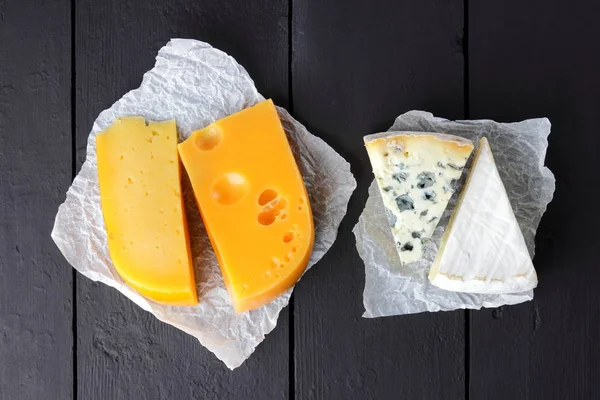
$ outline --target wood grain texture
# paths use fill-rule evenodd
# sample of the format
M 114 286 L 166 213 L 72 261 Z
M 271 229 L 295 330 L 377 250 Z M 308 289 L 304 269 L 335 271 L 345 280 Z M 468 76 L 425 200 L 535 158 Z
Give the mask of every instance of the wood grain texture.
M 71 179 L 71 134 L 70 3 L 66 1 L 40 2 L 24 0 L 17 2 L 0 2 L 0 399 L 41 399 L 52 393 L 52 398 L 71 399 L 73 394 L 72 333 L 72 271 L 50 238 L 50 234 L 58 206 L 63 200 Z
M 600 144 L 597 118 L 600 94 L 600 55 L 597 39 L 600 35 L 600 26 L 597 22 L 600 5 L 596 2 L 579 3 L 573 6 L 558 2 L 509 0 L 502 2 L 469 2 L 470 117 L 475 118 L 491 118 L 503 121 L 512 121 L 545 116 L 553 123 L 546 163 L 557 177 L 557 191 L 542 221 L 536 238 L 537 249 L 534 261 L 540 279 L 533 302 L 500 310 L 487 310 L 473 313 L 471 332 L 471 399 L 600 399 L 600 305 L 599 263 L 595 252 L 600 242 L 597 228 L 600 224 L 600 216 L 594 212 L 600 192 L 600 181 L 598 163 Z
M 287 106 L 288 79 L 287 1 L 247 2 L 213 0 L 205 1 L 182 0 L 168 1 L 77 1 L 76 8 L 77 145 L 79 164 L 83 161 L 88 134 L 97 115 L 128 91 L 138 86 L 144 72 L 152 68 L 157 51 L 171 38 L 184 37 L 204 40 L 234 56 L 249 72 L 264 95 L 273 97 L 278 104 Z M 257 349 L 250 359 L 233 372 L 193 338 L 155 319 L 114 290 L 81 277 L 77 278 L 78 398 L 85 399 L 192 399 L 280 399 L 288 396 L 289 314 L 285 309 L 280 316 L 278 326 Z
M 295 394 L 297 399 L 455 399 L 464 397 L 464 312 L 436 313 L 363 320 L 362 294 L 364 286 L 364 266 L 355 249 L 355 241 L 351 231 L 366 201 L 368 187 L 373 177 L 362 139 L 364 135 L 387 129 L 398 115 L 411 109 L 423 109 L 448 118 L 463 118 L 463 56 L 462 51 L 463 5 L 462 1 L 378 2 L 376 6 L 364 1 L 326 2 L 315 0 L 293 0 L 292 71 L 293 114 L 315 133 L 328 142 L 350 162 L 358 183 L 336 243 L 326 256 L 306 274 L 296 287 L 294 317 L 295 359 Z

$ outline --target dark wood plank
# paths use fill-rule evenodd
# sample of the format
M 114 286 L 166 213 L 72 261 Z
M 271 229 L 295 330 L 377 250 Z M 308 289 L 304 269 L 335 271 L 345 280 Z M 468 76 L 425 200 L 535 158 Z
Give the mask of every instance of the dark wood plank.
M 71 25 L 69 1 L 44 2 L 25 0 L 17 2 L 0 2 L 0 399 L 36 399 L 47 398 L 68 399 L 73 398 L 72 271 L 50 238 L 55 214 L 71 181 L 72 152 L 71 147 Z
M 552 123 L 547 163 L 557 178 L 557 190 L 538 231 L 535 262 L 540 282 L 533 302 L 500 310 L 488 310 L 472 313 L 470 399 L 600 399 L 600 312 L 600 272 L 594 251 L 598 247 L 600 216 L 594 211 L 600 191 L 600 178 L 597 173 L 600 144 L 597 119 L 600 91 L 600 55 L 597 40 L 600 30 L 596 17 L 600 11 L 600 4 L 596 2 L 568 6 L 560 1 L 508 1 L 500 2 L 469 2 L 470 117 L 510 121 L 542 116 L 548 116 Z
M 260 91 L 282 105 L 287 106 L 288 79 L 287 1 L 247 2 L 212 0 L 199 2 L 191 0 L 161 1 L 105 1 L 77 1 L 76 9 L 77 143 L 79 162 L 84 160 L 87 136 L 98 113 L 107 108 L 127 91 L 138 86 L 144 72 L 152 67 L 157 51 L 173 37 L 188 37 L 204 40 L 226 51 L 243 64 L 255 80 Z M 79 277 L 77 281 L 78 383 L 78 397 L 84 399 L 178 398 L 221 399 L 285 398 L 288 394 L 289 316 L 287 311 L 282 312 L 277 328 L 269 335 L 247 362 L 231 373 L 214 355 L 200 345 L 194 338 L 156 320 L 114 290 Z
M 361 136 L 387 129 L 399 114 L 412 109 L 423 109 L 448 118 L 463 118 L 463 56 L 462 51 L 463 3 L 459 1 L 379 2 L 374 6 L 368 2 L 355 0 L 334 4 L 317 0 L 293 0 L 293 33 L 292 86 L 294 114 L 350 161 L 359 186 L 351 201 L 348 214 L 340 228 L 338 240 L 330 251 L 298 284 L 294 295 L 295 389 L 297 399 L 393 399 L 408 398 L 429 399 L 464 398 L 464 311 L 372 319 L 363 319 L 364 266 L 357 253 L 351 230 L 364 206 L 368 187 L 373 178 Z

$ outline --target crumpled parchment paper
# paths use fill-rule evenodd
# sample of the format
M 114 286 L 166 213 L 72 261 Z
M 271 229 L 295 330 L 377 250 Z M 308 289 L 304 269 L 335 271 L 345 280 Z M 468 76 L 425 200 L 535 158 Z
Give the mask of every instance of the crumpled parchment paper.
M 200 304 L 195 307 L 177 307 L 158 304 L 141 296 L 124 282 L 113 267 L 108 251 L 106 234 L 100 204 L 96 152 L 96 134 L 108 127 L 115 118 L 130 115 L 140 115 L 150 120 L 176 119 L 180 141 L 189 136 L 191 132 L 263 100 L 246 70 L 227 54 L 200 41 L 185 39 L 173 39 L 159 51 L 154 68 L 145 74 L 141 86 L 125 95 L 97 118 L 88 139 L 86 160 L 68 192 L 66 200 L 59 208 L 52 234 L 53 239 L 71 265 L 86 277 L 114 287 L 145 310 L 154 314 L 157 318 L 194 336 L 230 368 L 234 369 L 250 356 L 254 349 L 275 326 L 280 312 L 288 303 L 292 290 L 274 301 L 258 309 L 240 314 L 234 312 L 217 263 L 195 202 L 189 181 L 184 180 L 183 188 Z M 346 161 L 322 140 L 312 135 L 283 109 L 278 108 L 280 116 L 305 182 L 312 206 L 315 226 L 315 243 L 309 266 L 314 265 L 325 254 L 335 241 L 339 225 L 346 212 L 348 201 L 356 186 L 356 182 Z
M 435 258 L 441 238 L 472 162 L 472 155 L 457 188 L 426 250 L 424 259 L 414 263 L 402 266 L 399 261 L 383 204 L 375 180 L 371 184 L 366 205 L 354 230 L 358 252 L 365 264 L 366 281 L 363 297 L 366 318 L 460 309 L 475 309 L 520 303 L 533 299 L 533 291 L 498 295 L 460 293 L 443 290 L 432 285 L 427 278 L 431 264 Z M 454 121 L 434 117 L 430 112 L 411 111 L 399 116 L 389 131 L 416 131 L 449 133 L 469 139 L 477 146 L 478 140 L 484 136 L 489 140 L 499 172 L 532 257 L 534 253 L 534 242 L 536 230 L 547 205 L 552 199 L 555 187 L 555 180 L 552 173 L 544 164 L 550 130 L 550 122 L 547 118 L 533 119 L 515 123 L 498 123 L 490 120 Z

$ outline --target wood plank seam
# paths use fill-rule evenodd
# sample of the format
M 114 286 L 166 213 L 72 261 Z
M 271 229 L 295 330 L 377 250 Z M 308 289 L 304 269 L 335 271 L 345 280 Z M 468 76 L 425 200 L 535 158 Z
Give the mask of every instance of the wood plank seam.
M 289 338 L 288 342 L 289 350 L 288 368 L 289 374 L 289 400 L 295 400 L 295 361 L 294 324 L 294 297 L 292 293 L 289 303 Z M 293 0 L 288 0 L 288 22 L 287 26 L 288 32 L 288 100 L 288 105 L 289 111 L 293 116 L 293 86 L 292 71 L 293 49 Z
M 463 39 L 462 44 L 463 60 L 464 76 L 463 74 L 464 96 L 464 115 L 465 119 L 469 119 L 469 36 L 469 0 L 463 0 Z M 465 352 L 464 357 L 465 363 L 464 370 L 465 400 L 470 400 L 470 358 L 471 354 L 470 349 L 470 344 L 471 313 L 472 311 L 468 309 L 464 311 L 465 315 L 464 319 L 465 321 Z
M 76 74 L 75 29 L 76 17 L 75 8 L 75 0 L 71 0 L 70 9 L 71 28 L 70 32 L 71 36 L 71 148 L 71 169 L 72 179 L 73 181 L 77 173 L 77 146 L 76 123 Z M 72 399 L 77 400 L 78 387 L 77 384 L 77 344 L 78 340 L 77 333 L 77 272 L 73 267 L 72 272 L 72 335 L 73 339 L 72 350 L 73 376 L 73 384 Z

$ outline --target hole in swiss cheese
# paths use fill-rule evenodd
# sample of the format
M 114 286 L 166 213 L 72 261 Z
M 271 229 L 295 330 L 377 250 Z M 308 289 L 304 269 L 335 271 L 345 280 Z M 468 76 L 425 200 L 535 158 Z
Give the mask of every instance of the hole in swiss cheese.
M 229 205 L 234 204 L 241 200 L 245 196 L 249 189 L 249 185 L 244 176 L 236 173 L 227 173 L 217 180 L 214 184 L 211 190 L 211 196 L 216 202 L 222 205 Z
M 294 238 L 294 232 L 289 231 L 284 234 L 283 239 L 284 243 L 287 243 L 291 242 Z
M 213 126 L 210 126 L 200 131 L 196 134 L 195 143 L 200 150 L 207 151 L 213 150 L 220 142 L 222 138 L 222 134 L 218 128 Z
M 275 220 L 276 216 L 273 212 L 261 212 L 258 216 L 258 220 L 260 224 L 267 226 L 272 224 Z
M 263 206 L 270 202 L 276 198 L 277 198 L 278 194 L 275 190 L 271 189 L 265 189 L 260 195 L 258 201 L 259 205 Z

